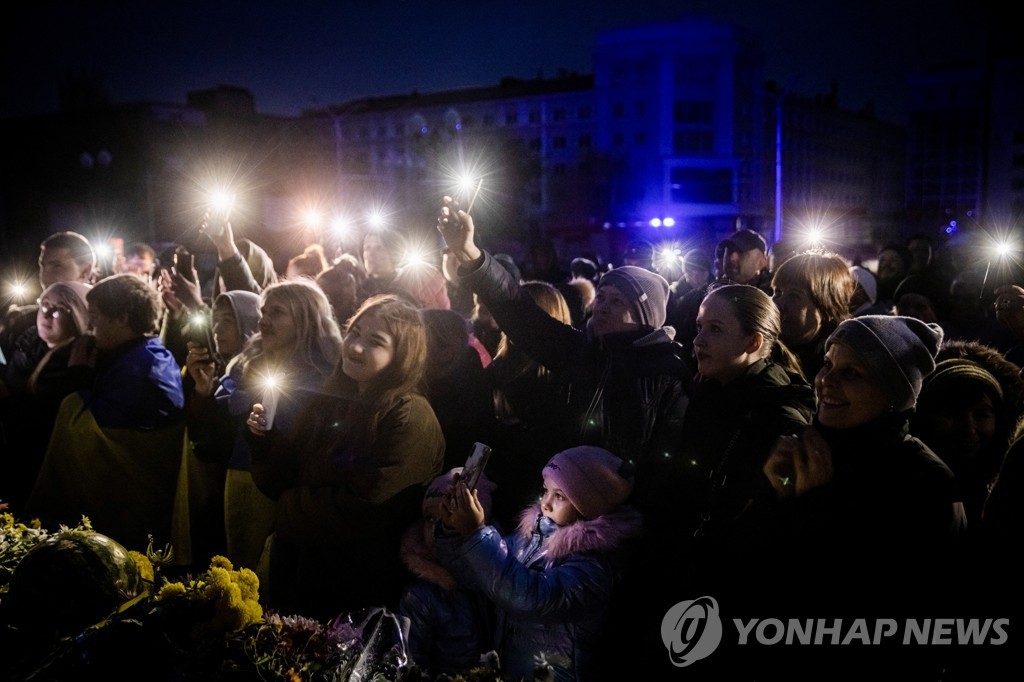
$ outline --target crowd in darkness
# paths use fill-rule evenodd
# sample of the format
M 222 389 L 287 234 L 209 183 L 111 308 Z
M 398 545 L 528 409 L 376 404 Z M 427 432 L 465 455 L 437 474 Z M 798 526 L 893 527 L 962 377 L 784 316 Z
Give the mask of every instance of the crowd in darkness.
M 1010 259 L 998 267 L 922 235 L 880 246 L 871 268 L 823 248 L 791 249 L 747 228 L 735 231 L 709 252 L 696 249 L 664 260 L 647 241 L 634 241 L 606 268 L 583 253 L 564 257 L 548 243 L 532 245 L 523 261 L 479 244 L 473 218 L 445 196 L 436 221 L 444 247 L 433 262 L 405 262 L 401 233 L 369 230 L 352 254 L 309 244 L 293 255 L 282 273 L 261 245 L 235 235 L 230 221 L 207 219 L 203 231 L 218 256 L 215 271 L 201 274 L 180 245 L 160 255 L 147 243 L 130 244 L 107 272 L 98 272 L 94 246 L 78 232 L 53 233 L 39 244 L 39 301 L 10 307 L 0 322 L 0 509 L 51 528 L 89 518 L 94 528 L 133 550 L 168 541 L 181 573 L 205 567 L 218 554 L 257 573 L 266 608 L 323 620 L 357 609 L 381 605 L 408 619 L 411 659 L 431 675 L 465 674 L 487 652 L 497 650 L 506 679 L 532 679 L 539 664 L 556 680 L 672 679 L 672 675 L 742 679 L 862 677 L 882 669 L 912 679 L 979 679 L 999 670 L 999 646 L 739 648 L 728 636 L 708 660 L 686 660 L 687 626 L 665 618 L 682 601 L 711 596 L 728 624 L 737 619 L 1007 618 L 1020 608 L 1012 550 L 1022 530 L 1020 472 L 1024 457 L 1024 273 Z M 484 475 L 470 488 L 460 469 L 477 442 L 492 449 Z

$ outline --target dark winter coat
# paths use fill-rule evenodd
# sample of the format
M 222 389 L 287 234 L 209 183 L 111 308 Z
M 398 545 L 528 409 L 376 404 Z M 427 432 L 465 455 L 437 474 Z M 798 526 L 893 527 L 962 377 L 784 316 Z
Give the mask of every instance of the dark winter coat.
M 321 394 L 309 400 L 289 431 L 280 435 L 273 430 L 263 438 L 249 437 L 253 455 L 252 476 L 258 488 L 276 502 L 275 535 L 270 554 L 270 590 L 268 604 L 284 613 L 299 613 L 320 618 L 332 618 L 343 612 L 371 606 L 396 607 L 406 576 L 397 552 L 402 534 L 421 514 L 421 503 L 426 487 L 441 471 L 445 446 L 441 429 L 427 399 L 415 393 L 398 400 L 381 419 L 370 447 L 354 439 L 355 427 L 366 413 L 353 399 Z
M 496 260 L 486 251 L 480 261 L 463 265 L 459 271 L 459 286 L 469 286 L 485 304 L 501 328 L 522 351 L 552 371 L 562 373 L 568 385 L 568 418 L 560 435 L 565 447 L 587 444 L 599 445 L 636 464 L 638 486 L 650 458 L 661 455 L 678 441 L 687 404 L 691 375 L 683 359 L 681 346 L 673 342 L 671 328 L 644 329 L 634 333 L 612 334 L 596 337 L 557 320 L 544 312 Z M 643 501 L 634 497 L 632 502 L 642 508 Z
M 685 494 L 662 487 L 653 497 L 665 505 L 654 512 L 652 523 L 660 525 L 670 520 L 679 522 L 681 509 L 688 508 L 691 514 L 684 532 L 690 535 L 699 530 L 705 538 L 738 515 L 761 488 L 763 481 L 762 467 L 779 435 L 797 433 L 802 426 L 811 423 L 817 406 L 813 389 L 797 375 L 787 373 L 781 366 L 761 359 L 750 366 L 745 374 L 724 385 L 715 380 L 702 379 L 695 386 L 685 420 L 682 438 L 676 451 L 669 457 L 659 459 L 658 464 L 667 468 L 678 468 L 689 483 Z M 677 476 L 654 476 L 653 481 L 674 480 Z
M 410 527 L 401 539 L 400 554 L 403 563 L 413 577 L 406 587 L 398 606 L 398 614 L 410 620 L 408 644 L 410 657 L 415 664 L 432 675 L 466 675 L 470 669 L 478 665 L 481 656 L 492 649 L 493 606 L 482 592 L 460 586 L 451 572 L 439 564 L 432 549 L 425 540 L 425 523 L 421 518 Z
M 614 586 L 621 575 L 626 545 L 641 532 L 641 515 L 630 507 L 620 507 L 606 515 L 560 527 L 542 514 L 538 505 L 524 511 L 518 531 L 503 538 L 494 526 L 485 526 L 467 538 L 437 537 L 439 562 L 450 568 L 460 580 L 483 591 L 498 607 L 495 641 L 504 677 L 511 679 L 532 679 L 538 655 L 552 667 L 555 681 L 603 679 L 600 671 L 594 665 Z

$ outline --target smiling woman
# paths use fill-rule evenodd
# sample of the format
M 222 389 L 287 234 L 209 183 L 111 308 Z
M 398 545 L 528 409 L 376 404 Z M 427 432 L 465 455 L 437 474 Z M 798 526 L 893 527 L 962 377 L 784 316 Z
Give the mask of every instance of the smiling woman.
M 819 405 L 816 420 L 796 437 L 779 440 L 763 469 L 776 499 L 765 499 L 744 514 L 743 522 L 756 549 L 751 547 L 765 571 L 761 587 L 771 586 L 770 594 L 762 589 L 750 590 L 751 607 L 782 616 L 802 617 L 812 614 L 831 617 L 896 618 L 918 616 L 939 602 L 955 608 L 957 598 L 946 573 L 935 569 L 951 566 L 965 522 L 952 471 L 921 441 L 908 434 L 908 417 L 913 411 L 925 377 L 934 370 L 942 329 L 909 317 L 867 315 L 842 322 L 826 342 L 825 364 L 814 380 Z M 936 650 L 924 656 L 899 660 L 905 674 L 934 672 L 943 660 L 944 652 Z M 862 666 L 877 666 L 877 660 L 859 655 L 843 658 L 844 670 L 867 673 Z M 897 579 L 887 567 L 894 567 L 911 580 Z M 821 567 L 821 571 L 807 572 L 809 566 Z
M 403 532 L 419 517 L 424 488 L 441 472 L 445 443 L 437 417 L 419 388 L 425 371 L 427 341 L 423 323 L 416 308 L 394 295 L 379 295 L 368 298 L 353 315 L 343 342 L 342 357 L 323 392 L 311 398 L 296 417 L 293 428 L 285 432 L 261 426 L 262 406 L 254 406 L 249 427 L 253 452 L 252 476 L 262 493 L 276 501 L 275 536 L 270 548 L 267 605 L 283 613 L 301 613 L 327 619 L 346 611 L 373 605 L 396 609 L 405 574 L 397 550 Z M 324 569 L 331 571 L 331 580 L 322 580 Z

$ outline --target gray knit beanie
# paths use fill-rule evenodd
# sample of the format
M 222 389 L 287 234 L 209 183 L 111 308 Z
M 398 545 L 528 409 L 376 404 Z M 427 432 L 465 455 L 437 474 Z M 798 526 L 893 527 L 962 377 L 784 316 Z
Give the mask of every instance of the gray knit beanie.
M 941 327 L 911 317 L 890 315 L 867 315 L 843 321 L 826 341 L 826 352 L 833 343 L 842 343 L 854 351 L 882 384 L 896 412 L 902 412 L 914 407 L 922 386 L 923 379 L 935 369 L 937 354 L 944 335 Z
M 632 302 L 637 321 L 643 326 L 654 328 L 661 328 L 666 321 L 669 286 L 664 277 L 647 269 L 635 266 L 620 266 L 605 273 L 599 281 L 598 288 L 607 284 L 613 286 Z

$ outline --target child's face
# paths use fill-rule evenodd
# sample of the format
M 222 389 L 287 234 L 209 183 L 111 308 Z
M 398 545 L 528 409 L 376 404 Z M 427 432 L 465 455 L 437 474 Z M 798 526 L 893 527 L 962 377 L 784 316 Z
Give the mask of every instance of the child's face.
M 543 514 L 557 525 L 562 526 L 570 525 L 581 518 L 578 512 L 561 490 L 550 481 L 548 477 L 544 475 L 544 488 L 541 500 L 541 509 Z
M 372 312 L 361 316 L 357 322 L 350 327 L 343 340 L 342 366 L 344 373 L 363 387 L 377 377 L 391 362 L 394 356 L 394 342 L 383 323 Z

